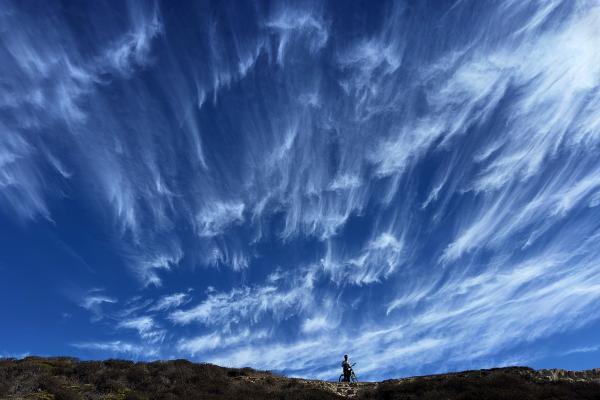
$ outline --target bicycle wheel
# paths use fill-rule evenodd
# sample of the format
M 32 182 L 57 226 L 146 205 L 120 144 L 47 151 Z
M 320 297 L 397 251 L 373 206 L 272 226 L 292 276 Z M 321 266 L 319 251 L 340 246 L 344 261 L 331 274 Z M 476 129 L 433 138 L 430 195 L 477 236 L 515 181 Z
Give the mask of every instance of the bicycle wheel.
M 352 374 L 350 378 L 350 381 L 355 383 L 358 382 L 357 376 L 353 373 Z
M 344 376 L 345 375 L 341 374 L 338 380 L 338 382 L 344 382 Z

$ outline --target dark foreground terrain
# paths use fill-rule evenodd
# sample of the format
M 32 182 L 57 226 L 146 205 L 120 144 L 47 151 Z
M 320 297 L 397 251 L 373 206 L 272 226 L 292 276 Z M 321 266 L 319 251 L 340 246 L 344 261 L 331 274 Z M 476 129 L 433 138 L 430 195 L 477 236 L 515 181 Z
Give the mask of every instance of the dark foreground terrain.
M 251 369 L 230 369 L 208 364 L 197 364 L 183 360 L 143 363 L 119 360 L 95 361 L 81 361 L 70 358 L 50 358 L 28 357 L 22 360 L 12 359 L 0 359 L 0 399 L 42 399 L 47 400 L 98 399 L 306 399 L 483 399 L 600 399 L 600 369 L 578 372 L 558 370 L 535 370 L 523 367 L 502 368 L 390 380 L 376 383 L 341 384 L 329 382 L 287 378 Z

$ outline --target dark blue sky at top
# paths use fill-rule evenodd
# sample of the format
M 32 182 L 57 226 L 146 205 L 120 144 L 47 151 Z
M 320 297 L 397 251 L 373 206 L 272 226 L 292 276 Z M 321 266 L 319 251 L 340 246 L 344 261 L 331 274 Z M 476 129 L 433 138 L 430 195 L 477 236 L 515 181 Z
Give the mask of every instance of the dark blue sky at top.
M 176 358 L 274 370 L 296 376 L 336 378 L 342 354 L 349 353 L 361 378 L 374 379 L 513 364 L 579 369 L 597 367 L 600 287 L 600 166 L 598 159 L 600 136 L 600 7 L 589 1 L 526 2 L 526 1 L 326 2 L 112 2 L 0 1 L 0 321 L 0 357 L 33 354 L 146 360 Z

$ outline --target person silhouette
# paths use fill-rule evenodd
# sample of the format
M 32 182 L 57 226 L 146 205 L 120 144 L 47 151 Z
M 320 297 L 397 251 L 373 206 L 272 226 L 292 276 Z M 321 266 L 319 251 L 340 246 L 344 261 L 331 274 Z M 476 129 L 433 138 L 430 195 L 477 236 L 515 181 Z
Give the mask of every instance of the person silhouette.
M 352 368 L 350 363 L 348 359 L 348 355 L 346 354 L 344 355 L 344 359 L 341 364 L 341 365 L 343 369 L 344 380 L 345 382 L 349 382 L 350 380 Z

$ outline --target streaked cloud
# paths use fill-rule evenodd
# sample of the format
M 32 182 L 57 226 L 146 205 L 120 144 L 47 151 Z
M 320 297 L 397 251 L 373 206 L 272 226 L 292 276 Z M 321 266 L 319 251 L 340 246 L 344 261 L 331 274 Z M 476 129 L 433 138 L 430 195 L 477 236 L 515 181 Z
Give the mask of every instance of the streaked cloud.
M 170 309 L 179 307 L 179 306 L 187 303 L 191 300 L 191 296 L 187 293 L 172 293 L 174 294 L 164 296 L 158 299 L 156 303 L 148 309 L 151 311 L 165 311 Z
M 154 343 L 161 342 L 164 340 L 166 332 L 158 326 L 152 317 L 148 316 L 143 316 L 124 320 L 118 323 L 117 328 L 126 329 L 135 329 L 143 340 L 149 343 Z
M 173 311 L 168 318 L 177 324 L 188 324 L 192 322 L 198 322 L 207 326 L 220 326 L 227 327 L 241 323 L 256 323 L 267 314 L 277 319 L 281 319 L 291 312 L 294 313 L 311 305 L 312 301 L 311 293 L 313 288 L 313 274 L 308 271 L 306 275 L 302 277 L 286 276 L 263 286 L 246 287 L 236 288 L 229 292 L 210 293 L 205 300 L 190 309 Z
M 226 228 L 234 224 L 239 224 L 243 222 L 244 218 L 243 213 L 245 207 L 243 203 L 232 202 L 232 203 L 213 202 L 208 205 L 197 214 L 196 219 L 198 235 L 202 237 L 211 237 L 219 235 L 225 232 Z
M 143 356 L 144 357 L 152 357 L 158 354 L 154 349 L 118 340 L 117 341 L 99 342 L 85 342 L 72 344 L 73 347 L 85 350 L 102 351 L 107 353 L 137 357 Z
M 252 332 L 248 329 L 246 329 L 236 335 L 226 334 L 222 334 L 215 332 L 205 335 L 189 339 L 182 339 L 177 346 L 177 350 L 185 354 L 195 355 L 199 352 L 206 353 L 219 349 L 230 348 L 244 343 L 251 342 L 268 338 L 268 334 L 264 331 Z
M 86 293 L 82 298 L 79 303 L 80 306 L 85 309 L 92 313 L 94 319 L 98 320 L 103 318 L 103 306 L 107 304 L 114 304 L 119 301 L 115 298 L 105 295 L 101 289 L 93 289 Z

